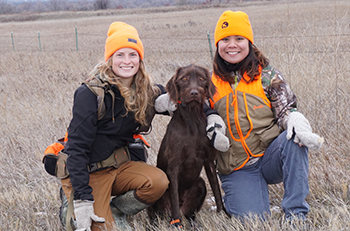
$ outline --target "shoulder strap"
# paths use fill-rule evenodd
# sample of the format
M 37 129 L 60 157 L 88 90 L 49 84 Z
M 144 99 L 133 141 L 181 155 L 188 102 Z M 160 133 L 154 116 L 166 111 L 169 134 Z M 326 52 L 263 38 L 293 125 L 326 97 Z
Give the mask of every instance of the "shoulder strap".
M 98 109 L 98 120 L 100 120 L 105 116 L 106 110 L 104 99 L 105 95 L 107 92 L 111 94 L 113 102 L 112 105 L 113 121 L 114 119 L 114 104 L 115 96 L 113 91 L 111 90 L 110 85 L 108 82 L 102 80 L 99 76 L 95 76 L 95 77 L 83 82 L 96 96 L 97 97 Z

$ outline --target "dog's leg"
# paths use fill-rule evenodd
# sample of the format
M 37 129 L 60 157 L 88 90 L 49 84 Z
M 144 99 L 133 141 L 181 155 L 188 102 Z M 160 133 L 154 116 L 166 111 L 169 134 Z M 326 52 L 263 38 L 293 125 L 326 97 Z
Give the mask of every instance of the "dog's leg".
M 199 211 L 201 208 L 204 202 L 207 192 L 205 181 L 200 177 L 199 177 L 196 182 L 193 183 L 192 187 L 187 190 L 186 190 L 181 199 L 183 202 L 180 209 L 186 218 L 192 223 L 195 219 L 195 213 Z
M 204 165 L 207 177 L 214 195 L 217 207 L 217 212 L 224 210 L 224 206 L 223 204 L 222 197 L 218 180 L 216 172 L 216 169 L 213 161 L 206 161 Z
M 168 178 L 170 182 L 169 187 L 170 196 L 171 204 L 171 216 L 172 220 L 170 224 L 172 226 L 182 228 L 180 210 L 178 186 L 178 182 L 179 166 L 178 166 L 172 165 L 174 166 L 169 167 L 167 171 Z

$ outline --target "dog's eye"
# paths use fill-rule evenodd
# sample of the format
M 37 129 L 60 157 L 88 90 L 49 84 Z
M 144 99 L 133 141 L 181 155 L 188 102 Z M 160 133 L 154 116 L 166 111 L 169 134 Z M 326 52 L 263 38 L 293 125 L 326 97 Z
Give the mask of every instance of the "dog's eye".
M 182 77 L 183 82 L 184 81 L 188 81 L 189 77 L 187 76 L 183 76 L 185 77 Z
M 199 78 L 200 82 L 201 81 L 205 80 L 205 78 L 201 76 Z

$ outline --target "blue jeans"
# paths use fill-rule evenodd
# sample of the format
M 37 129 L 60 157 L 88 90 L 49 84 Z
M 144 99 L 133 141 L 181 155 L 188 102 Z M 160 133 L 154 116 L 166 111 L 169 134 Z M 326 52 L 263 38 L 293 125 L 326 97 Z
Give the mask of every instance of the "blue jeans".
M 287 219 L 296 214 L 299 218 L 304 219 L 309 210 L 309 206 L 305 200 L 306 196 L 309 194 L 308 175 L 308 149 L 293 142 L 294 137 L 290 140 L 286 140 L 286 132 L 283 132 L 271 143 L 265 152 L 264 156 L 256 163 L 252 165 L 233 172 L 227 175 L 219 175 L 225 195 L 223 197 L 225 206 L 228 212 L 232 215 L 240 217 L 248 215 L 250 213 L 262 216 L 270 214 L 268 184 L 275 184 L 283 182 L 284 188 L 284 196 L 281 205 Z

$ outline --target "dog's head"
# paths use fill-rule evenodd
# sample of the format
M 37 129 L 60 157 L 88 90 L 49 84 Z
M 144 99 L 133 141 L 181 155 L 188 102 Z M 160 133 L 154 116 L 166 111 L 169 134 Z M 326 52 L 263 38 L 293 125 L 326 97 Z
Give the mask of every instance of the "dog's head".
M 187 104 L 193 101 L 203 103 L 205 99 L 209 98 L 212 99 L 216 91 L 215 87 L 211 80 L 211 77 L 208 70 L 206 68 L 196 65 L 192 64 L 187 66 L 178 68 L 174 76 L 167 82 L 166 88 L 169 94 L 172 101 L 177 102 L 179 101 L 183 104 Z

